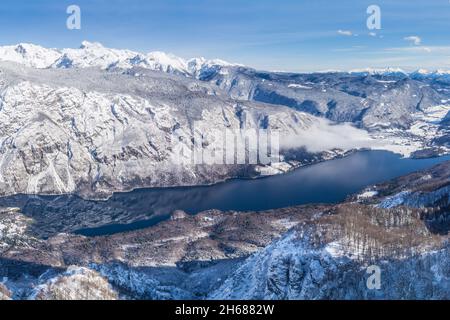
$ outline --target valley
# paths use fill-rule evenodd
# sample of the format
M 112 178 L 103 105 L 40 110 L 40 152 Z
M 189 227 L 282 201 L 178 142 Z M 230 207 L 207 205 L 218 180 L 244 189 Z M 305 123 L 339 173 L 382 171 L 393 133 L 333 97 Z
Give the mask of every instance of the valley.
M 107 48 L 98 43 L 83 42 L 78 49 L 49 49 L 29 44 L 0 47 L 0 299 L 433 299 L 449 299 L 449 143 L 450 80 L 448 72 L 407 72 L 395 69 L 301 74 L 259 71 L 239 64 L 196 58 L 188 60 L 160 52 L 145 53 Z M 207 137 L 202 148 L 214 144 L 213 130 L 274 130 L 280 135 L 280 159 L 269 164 L 211 165 L 172 161 L 180 156 L 172 142 L 190 150 L 195 143 L 194 136 L 199 131 Z M 384 278 L 381 290 L 369 290 L 366 285 L 366 268 L 374 264 L 380 267 Z
M 145 228 L 169 219 L 172 213 L 181 210 L 188 214 L 196 214 L 203 211 L 215 209 L 223 211 L 263 211 L 316 203 L 323 203 L 333 204 L 344 201 L 349 196 L 375 184 L 443 162 L 448 161 L 449 157 L 416 160 L 412 159 L 404 159 L 397 155 L 381 151 L 361 151 L 340 159 L 330 160 L 301 168 L 286 174 L 257 179 L 237 179 L 209 186 L 137 189 L 131 192 L 115 193 L 107 200 L 87 200 L 74 195 L 38 196 L 40 195 L 16 195 L 0 198 L 0 207 L 15 207 L 34 221 L 31 230 L 41 237 L 53 236 L 59 233 L 75 233 L 88 236 L 106 235 Z M 346 178 L 352 176 L 351 181 Z

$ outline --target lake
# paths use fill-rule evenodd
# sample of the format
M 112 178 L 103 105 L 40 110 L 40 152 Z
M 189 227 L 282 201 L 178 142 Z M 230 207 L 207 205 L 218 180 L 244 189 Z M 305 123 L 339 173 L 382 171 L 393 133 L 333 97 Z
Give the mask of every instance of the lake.
M 211 209 L 243 211 L 259 211 L 312 203 L 337 203 L 371 185 L 426 168 L 450 159 L 450 156 L 426 159 L 408 159 L 386 151 L 361 151 L 340 159 L 332 160 L 301 168 L 286 174 L 253 180 L 243 179 L 236 179 L 210 186 L 166 188 L 140 189 L 125 193 L 115 193 L 108 201 L 94 201 L 84 200 L 72 195 L 62 196 L 29 196 L 19 195 L 0 199 L 0 206 L 11 206 L 20 207 L 25 214 L 34 218 L 38 224 L 61 224 L 61 230 L 66 231 L 64 224 L 76 219 L 80 220 L 75 225 L 90 227 L 77 227 L 76 233 L 88 236 L 99 236 L 148 227 L 168 218 L 174 210 L 180 209 L 192 214 Z
M 415 159 L 403 158 L 399 155 L 383 151 L 362 151 L 341 159 L 332 160 L 301 168 L 286 174 L 259 179 L 249 180 L 233 180 L 211 186 L 182 188 L 160 189 L 155 190 L 147 189 L 136 190 L 131 192 L 144 202 L 148 202 L 150 209 L 153 203 L 158 203 L 157 198 L 165 199 L 160 203 L 162 208 L 152 208 L 159 216 L 154 218 L 123 225 L 119 224 L 81 230 L 77 233 L 89 236 L 104 234 L 108 234 L 148 227 L 168 217 L 158 210 L 163 209 L 165 213 L 180 209 L 192 214 L 211 209 L 243 211 L 259 211 L 313 203 L 336 203 L 345 200 L 348 196 L 358 192 L 368 186 L 423 169 L 450 159 L 450 156 L 426 159 Z M 127 193 L 114 196 L 126 196 L 131 193 Z

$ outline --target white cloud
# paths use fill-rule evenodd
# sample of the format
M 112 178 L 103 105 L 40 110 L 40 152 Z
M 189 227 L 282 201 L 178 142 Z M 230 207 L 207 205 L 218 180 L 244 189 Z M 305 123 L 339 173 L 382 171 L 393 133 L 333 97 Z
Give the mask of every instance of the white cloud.
M 341 124 L 336 124 L 324 119 L 320 119 L 318 125 L 314 126 L 303 132 L 297 135 L 281 137 L 280 143 L 280 147 L 284 149 L 304 147 L 311 152 L 319 152 L 337 148 L 343 149 L 368 148 L 376 146 L 381 142 L 373 139 L 367 131 L 356 128 L 352 125 L 347 123 Z
M 376 37 L 377 36 L 376 32 L 369 32 L 369 36 Z
M 422 39 L 420 37 L 416 36 L 407 36 L 409 37 L 405 37 L 404 40 L 406 40 L 406 41 L 414 43 L 414 45 L 420 45 L 422 41 Z
M 346 30 L 338 30 L 337 33 L 341 35 L 347 36 L 351 36 L 353 35 L 352 31 Z

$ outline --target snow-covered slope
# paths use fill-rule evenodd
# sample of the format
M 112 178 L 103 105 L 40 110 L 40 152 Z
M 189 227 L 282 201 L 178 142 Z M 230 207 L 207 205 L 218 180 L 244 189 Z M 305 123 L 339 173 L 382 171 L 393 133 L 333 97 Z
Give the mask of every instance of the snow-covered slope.
M 209 299 L 255 300 L 268 299 L 282 300 L 291 299 L 295 300 L 310 299 L 314 300 L 325 299 L 448 299 L 450 295 L 450 280 L 447 267 L 450 262 L 450 257 L 448 248 L 405 259 L 384 260 L 373 262 L 381 269 L 381 289 L 370 289 L 366 286 L 369 275 L 365 272 L 370 264 L 361 263 L 341 254 L 334 246 L 330 245 L 315 247 L 309 235 L 299 232 L 291 232 L 246 260 L 224 284 L 209 295 Z

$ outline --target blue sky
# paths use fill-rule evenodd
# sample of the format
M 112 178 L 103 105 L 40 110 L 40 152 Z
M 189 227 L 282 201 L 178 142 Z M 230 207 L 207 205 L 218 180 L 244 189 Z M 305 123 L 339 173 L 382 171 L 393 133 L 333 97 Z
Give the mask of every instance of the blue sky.
M 97 41 L 109 47 L 126 48 L 144 52 L 158 50 L 169 52 L 187 58 L 198 56 L 209 58 L 219 58 L 268 70 L 307 71 L 334 69 L 344 70 L 368 67 L 400 67 L 409 70 L 421 67 L 431 69 L 450 69 L 450 0 L 369 0 L 283 0 L 64 0 L 1 0 L 0 5 L 0 43 L 4 45 L 22 42 L 30 42 L 49 47 L 78 47 L 82 40 Z M 367 6 L 377 4 L 381 9 L 382 29 L 370 36 L 366 26 Z M 68 30 L 66 26 L 66 7 L 72 4 L 80 6 L 82 14 L 82 30 Z

